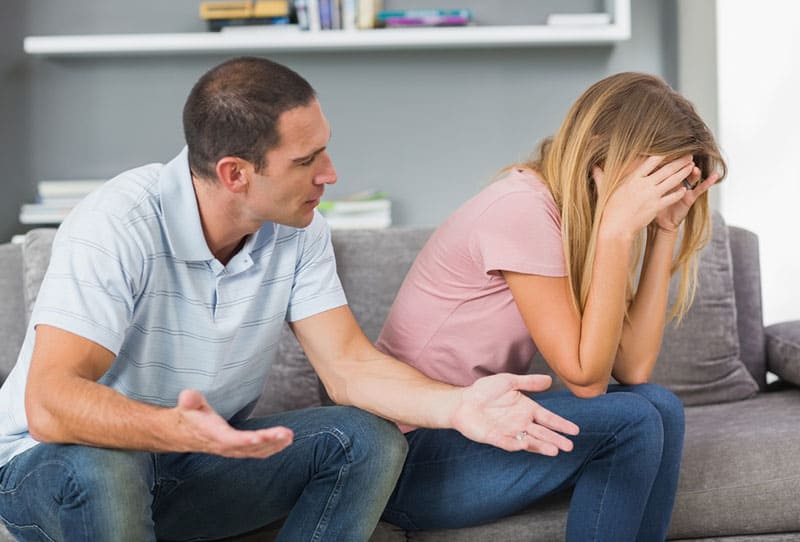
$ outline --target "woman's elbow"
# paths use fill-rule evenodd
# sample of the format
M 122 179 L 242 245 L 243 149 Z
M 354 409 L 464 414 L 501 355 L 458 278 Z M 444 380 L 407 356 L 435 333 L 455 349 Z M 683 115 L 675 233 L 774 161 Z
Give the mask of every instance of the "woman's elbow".
M 604 383 L 600 383 L 585 385 L 567 384 L 567 386 L 572 393 L 577 397 L 583 399 L 591 399 L 603 395 L 607 392 L 608 382 Z

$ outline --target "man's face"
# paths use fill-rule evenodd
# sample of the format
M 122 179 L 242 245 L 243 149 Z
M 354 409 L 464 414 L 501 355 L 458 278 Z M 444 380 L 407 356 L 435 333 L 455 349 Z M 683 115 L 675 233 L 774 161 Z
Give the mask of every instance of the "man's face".
M 337 175 L 326 149 L 331 133 L 318 101 L 314 100 L 309 105 L 295 108 L 285 112 L 278 118 L 279 145 L 266 153 L 266 168 L 259 172 L 254 172 L 248 196 L 248 209 L 254 219 L 260 222 L 268 221 L 300 228 L 308 226 L 312 221 L 314 211 L 324 193 L 325 185 L 336 183 Z

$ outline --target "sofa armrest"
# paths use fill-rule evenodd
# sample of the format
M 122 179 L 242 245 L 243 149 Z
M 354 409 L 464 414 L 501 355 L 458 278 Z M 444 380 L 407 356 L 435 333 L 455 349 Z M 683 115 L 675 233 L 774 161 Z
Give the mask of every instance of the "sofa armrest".
M 784 322 L 768 326 L 765 330 L 767 361 L 767 368 L 781 379 L 800 386 L 800 320 Z

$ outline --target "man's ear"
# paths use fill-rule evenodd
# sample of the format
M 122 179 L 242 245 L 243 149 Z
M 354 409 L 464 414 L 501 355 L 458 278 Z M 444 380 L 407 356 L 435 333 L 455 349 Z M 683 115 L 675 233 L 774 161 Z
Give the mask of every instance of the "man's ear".
M 216 171 L 218 179 L 222 186 L 233 192 L 238 193 L 246 190 L 249 184 L 252 174 L 253 167 L 249 162 L 240 158 L 227 156 L 220 159 L 216 165 Z

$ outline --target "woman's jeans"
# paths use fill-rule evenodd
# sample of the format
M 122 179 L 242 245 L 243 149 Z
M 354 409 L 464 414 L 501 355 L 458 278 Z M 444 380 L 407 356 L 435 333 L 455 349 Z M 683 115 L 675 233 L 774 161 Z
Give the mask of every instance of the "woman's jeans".
M 278 414 L 237 424 L 238 428 L 249 429 L 283 425 L 294 430 L 294 443 L 280 453 L 265 459 L 232 459 L 203 454 L 158 454 L 68 445 L 40 444 L 16 457 L 0 470 L 0 515 L 13 535 L 22 540 L 99 541 L 207 540 L 221 538 L 254 530 L 286 516 L 279 540 L 296 541 L 367 541 L 378 521 L 402 467 L 407 449 L 406 439 L 393 424 L 352 407 L 326 407 Z
M 411 530 L 465 527 L 489 522 L 533 506 L 539 499 L 570 487 L 574 487 L 567 523 L 567 540 L 577 542 L 599 541 L 658 541 L 666 538 L 676 491 L 684 434 L 683 406 L 674 394 L 657 385 L 645 384 L 634 386 L 610 386 L 608 394 L 590 399 L 580 399 L 568 392 L 551 392 L 531 396 L 542 406 L 576 423 L 581 433 L 573 438 L 574 450 L 551 457 L 525 452 L 509 452 L 470 441 L 455 431 L 419 429 L 407 434 L 409 449 L 406 464 L 382 519 Z

